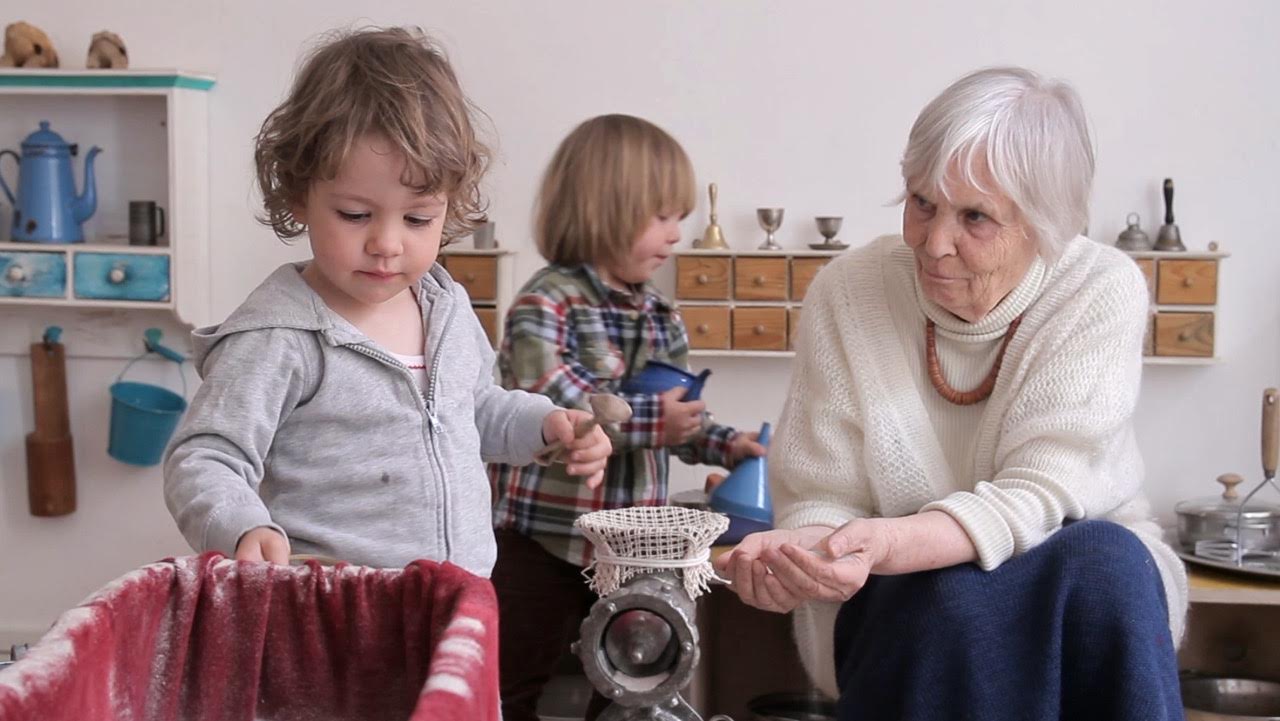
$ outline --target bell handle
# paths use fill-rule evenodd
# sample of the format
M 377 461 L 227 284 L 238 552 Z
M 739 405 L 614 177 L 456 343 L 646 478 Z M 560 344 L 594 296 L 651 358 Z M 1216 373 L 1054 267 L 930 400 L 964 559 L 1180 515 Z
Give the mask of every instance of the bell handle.
M 1174 224 L 1174 219 L 1173 205 L 1174 187 L 1173 180 L 1170 178 L 1166 178 L 1163 183 L 1163 193 L 1165 205 L 1165 224 Z
M 713 182 L 709 184 L 708 188 L 710 203 L 710 222 L 713 224 L 717 222 L 717 211 L 718 189 L 717 184 Z
M 2 189 L 11 206 L 16 207 L 17 203 L 16 199 L 8 184 L 4 181 L 3 172 L 0 172 L 0 189 Z M 18 153 L 12 150 L 0 150 L 0 159 L 7 155 L 12 156 L 21 168 L 21 158 Z
M 1136 226 L 1140 224 L 1140 215 L 1135 212 L 1130 212 L 1126 217 L 1126 224 L 1129 226 Z
M 1267 479 L 1274 478 L 1277 465 L 1277 454 L 1280 447 L 1280 438 L 1277 434 L 1280 429 L 1280 392 L 1275 388 L 1267 388 L 1264 392 L 1262 410 L 1262 457 L 1264 474 Z

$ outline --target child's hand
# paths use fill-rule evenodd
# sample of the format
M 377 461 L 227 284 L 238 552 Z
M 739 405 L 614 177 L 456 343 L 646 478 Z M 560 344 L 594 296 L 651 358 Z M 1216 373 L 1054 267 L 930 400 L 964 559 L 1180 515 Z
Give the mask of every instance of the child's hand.
M 587 486 L 593 489 L 601 486 L 608 458 L 612 451 L 612 445 L 603 428 L 595 426 L 581 438 L 576 437 L 575 429 L 590 422 L 593 418 L 591 413 L 579 410 L 558 410 L 546 415 L 543 424 L 543 439 L 549 443 L 560 442 L 564 444 L 563 456 L 566 460 L 566 472 L 572 475 L 584 477 Z
M 235 553 L 235 561 L 265 561 L 282 565 L 288 565 L 291 548 L 288 539 L 276 530 L 268 527 L 257 527 L 243 534 L 238 542 Z
M 759 432 L 735 432 L 730 440 L 727 455 L 730 466 L 734 466 L 744 458 L 766 456 L 767 448 L 758 442 Z
M 685 402 L 681 400 L 687 391 L 681 387 L 676 387 L 660 395 L 664 442 L 665 446 L 681 445 L 689 440 L 701 430 L 703 422 L 703 413 L 705 409 L 705 401 L 693 401 Z

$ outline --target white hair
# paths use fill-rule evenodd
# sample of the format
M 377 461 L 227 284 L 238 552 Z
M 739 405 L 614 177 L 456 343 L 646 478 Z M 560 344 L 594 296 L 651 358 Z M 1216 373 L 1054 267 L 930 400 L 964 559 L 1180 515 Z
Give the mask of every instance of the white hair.
M 966 75 L 948 87 L 921 111 L 911 130 L 902 162 L 903 181 L 912 186 L 940 191 L 949 199 L 948 184 L 959 180 L 985 193 L 1001 192 L 1010 198 L 1021 214 L 1042 258 L 1056 261 L 1068 241 L 1083 231 L 1088 221 L 1088 201 L 1096 161 L 1085 114 L 1078 93 L 1064 81 L 1048 79 L 1020 67 L 1003 67 L 980 70 Z M 983 188 L 979 181 L 982 160 L 998 188 Z M 952 170 L 960 175 L 947 177 Z

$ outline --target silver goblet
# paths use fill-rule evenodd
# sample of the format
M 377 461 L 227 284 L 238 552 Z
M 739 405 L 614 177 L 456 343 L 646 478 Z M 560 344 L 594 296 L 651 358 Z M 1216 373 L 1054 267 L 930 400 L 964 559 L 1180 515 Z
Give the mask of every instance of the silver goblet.
M 782 250 L 781 246 L 775 241 L 774 234 L 782 224 L 784 212 L 784 208 L 757 208 L 757 215 L 761 227 L 767 232 L 766 240 L 759 246 L 758 250 Z
M 820 243 L 810 243 L 809 248 L 817 250 L 842 250 L 848 245 L 835 239 L 842 225 L 843 218 L 839 216 L 818 216 L 815 220 L 819 233 L 823 236 L 824 241 Z

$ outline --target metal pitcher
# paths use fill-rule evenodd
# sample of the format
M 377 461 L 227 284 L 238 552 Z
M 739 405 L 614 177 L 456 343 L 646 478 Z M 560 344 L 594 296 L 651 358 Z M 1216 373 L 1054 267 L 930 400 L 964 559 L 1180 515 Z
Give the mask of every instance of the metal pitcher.
M 59 134 L 50 130 L 48 121 L 41 121 L 39 130 L 29 135 L 21 144 L 21 155 L 12 150 L 0 150 L 0 159 L 9 154 L 18 161 L 19 171 L 16 197 L 0 172 L 0 188 L 14 208 L 11 237 L 13 241 L 53 244 L 80 243 L 84 241 L 81 225 L 96 211 L 96 189 L 93 166 L 94 159 L 101 149 L 94 145 L 85 158 L 83 192 L 77 196 L 72 171 L 72 159 L 78 152 L 78 145 L 66 143 Z

